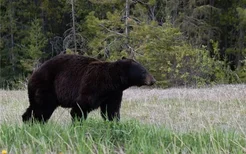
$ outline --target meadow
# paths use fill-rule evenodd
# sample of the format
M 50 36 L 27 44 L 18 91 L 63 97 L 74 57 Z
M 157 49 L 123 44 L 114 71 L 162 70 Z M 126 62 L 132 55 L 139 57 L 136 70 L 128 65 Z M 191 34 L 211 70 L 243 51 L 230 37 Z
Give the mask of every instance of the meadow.
M 44 125 L 36 123 L 32 125 L 22 123 L 21 116 L 28 105 L 27 90 L 12 91 L 0 90 L 0 151 L 5 150 L 9 153 L 24 153 L 28 154 L 37 153 L 56 154 L 61 153 L 65 154 L 76 153 L 117 153 L 122 154 L 127 153 L 131 154 L 138 153 L 150 154 L 155 153 L 180 153 L 184 154 L 189 153 L 232 153 L 241 154 L 246 153 L 246 84 L 239 85 L 225 85 L 203 88 L 180 88 L 158 89 L 132 88 L 125 91 L 123 97 L 121 112 L 121 120 L 119 123 L 103 121 L 98 110 L 94 111 L 90 113 L 87 120 L 81 123 L 78 121 L 72 125 L 69 109 L 58 108 L 53 114 L 48 123 Z

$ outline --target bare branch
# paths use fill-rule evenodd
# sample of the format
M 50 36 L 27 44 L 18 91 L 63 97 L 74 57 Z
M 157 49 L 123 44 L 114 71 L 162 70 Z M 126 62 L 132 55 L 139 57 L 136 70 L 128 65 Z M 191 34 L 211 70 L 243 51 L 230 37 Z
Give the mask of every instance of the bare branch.
M 124 34 L 111 30 L 106 27 L 102 24 L 98 25 L 104 28 L 108 31 L 116 34 L 121 36 L 126 37 Z

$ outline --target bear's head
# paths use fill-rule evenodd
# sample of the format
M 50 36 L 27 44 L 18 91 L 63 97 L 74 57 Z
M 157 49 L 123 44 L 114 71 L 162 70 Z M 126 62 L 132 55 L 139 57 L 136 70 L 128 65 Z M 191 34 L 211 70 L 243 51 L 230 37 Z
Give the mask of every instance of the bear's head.
M 149 86 L 153 85 L 156 81 L 154 77 L 139 63 L 134 60 L 123 57 L 119 62 L 121 63 L 124 74 L 124 80 L 128 80 L 126 81 L 129 85 L 130 86 L 142 86 L 146 85 Z

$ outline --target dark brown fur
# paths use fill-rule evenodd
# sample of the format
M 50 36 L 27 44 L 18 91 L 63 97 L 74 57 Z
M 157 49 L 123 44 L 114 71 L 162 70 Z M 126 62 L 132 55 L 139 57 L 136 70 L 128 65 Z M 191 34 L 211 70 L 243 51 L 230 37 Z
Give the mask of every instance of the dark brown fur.
M 120 119 L 120 109 L 123 91 L 131 86 L 151 85 L 156 81 L 139 63 L 129 59 L 124 59 L 113 62 L 103 62 L 96 59 L 77 55 L 59 55 L 45 63 L 37 70 L 32 75 L 28 84 L 28 93 L 30 105 L 22 117 L 24 121 L 29 121 L 32 116 L 34 120 L 46 122 L 50 117 L 55 109 L 59 106 L 67 108 L 72 108 L 71 115 L 73 119 L 78 118 L 86 119 L 88 113 L 91 111 L 100 107 L 102 116 L 105 119 L 113 120 L 114 118 L 118 120 Z M 145 74 L 138 76 L 136 71 L 140 72 L 144 70 Z

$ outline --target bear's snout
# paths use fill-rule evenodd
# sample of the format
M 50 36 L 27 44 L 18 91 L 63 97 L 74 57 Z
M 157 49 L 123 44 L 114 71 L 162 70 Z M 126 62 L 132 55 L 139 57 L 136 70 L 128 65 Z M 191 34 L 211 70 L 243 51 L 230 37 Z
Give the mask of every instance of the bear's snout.
M 152 75 L 148 74 L 145 81 L 145 84 L 149 86 L 154 85 L 156 82 L 156 80 Z

